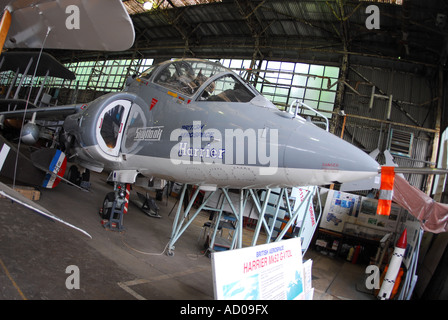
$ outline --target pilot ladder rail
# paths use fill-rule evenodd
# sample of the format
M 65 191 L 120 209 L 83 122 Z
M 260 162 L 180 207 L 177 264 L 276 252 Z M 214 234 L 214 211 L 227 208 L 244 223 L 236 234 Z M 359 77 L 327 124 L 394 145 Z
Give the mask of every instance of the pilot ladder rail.
M 235 220 L 235 226 L 231 243 L 229 249 L 243 248 L 242 232 L 243 234 L 243 214 L 247 203 L 250 197 L 252 198 L 254 205 L 258 212 L 258 221 L 251 244 L 252 247 L 257 244 L 258 239 L 262 226 L 267 234 L 266 243 L 270 243 L 273 237 L 275 218 L 271 227 L 268 222 L 269 218 L 266 212 L 269 197 L 271 193 L 271 189 L 263 189 L 264 195 L 261 200 L 255 191 L 260 191 L 253 189 L 241 189 L 239 193 L 239 206 L 236 206 L 229 195 L 227 188 L 220 188 L 210 192 L 205 198 L 202 203 L 190 217 L 190 212 L 201 189 L 197 187 L 183 213 L 181 210 L 188 186 L 184 184 L 181 191 L 177 207 L 176 214 L 174 218 L 170 240 L 167 246 L 167 254 L 171 256 L 174 255 L 175 244 L 186 230 L 191 224 L 202 210 L 206 210 L 218 212 L 218 215 L 215 220 L 216 221 L 210 241 L 209 250 L 213 251 L 219 222 L 223 214 L 223 207 L 224 201 L 218 200 L 218 204 L 215 208 L 211 207 L 207 207 L 207 203 L 214 196 L 216 192 L 221 191 L 220 199 L 226 200 L 234 214 Z M 289 217 L 289 220 L 281 231 L 275 238 L 275 242 L 282 240 L 287 231 L 297 219 L 302 207 L 308 208 L 312 203 L 315 194 L 317 197 L 317 203 L 319 207 L 319 214 L 313 227 L 312 234 L 317 226 L 322 213 L 321 201 L 317 186 L 313 186 L 306 194 L 297 208 L 291 208 L 288 192 L 286 188 L 280 189 L 281 197 L 286 205 L 286 212 Z M 302 220 L 297 237 L 302 237 L 303 228 L 306 216 L 310 212 L 306 209 Z
M 326 130 L 328 133 L 329 129 L 329 120 L 324 115 L 313 108 L 309 106 L 303 102 L 298 99 L 296 99 L 296 100 L 292 102 L 290 106 L 290 110 L 291 110 L 295 107 L 294 111 L 294 115 L 293 118 L 296 118 L 298 113 L 298 107 L 299 105 L 315 113 L 320 116 L 325 120 L 326 126 Z

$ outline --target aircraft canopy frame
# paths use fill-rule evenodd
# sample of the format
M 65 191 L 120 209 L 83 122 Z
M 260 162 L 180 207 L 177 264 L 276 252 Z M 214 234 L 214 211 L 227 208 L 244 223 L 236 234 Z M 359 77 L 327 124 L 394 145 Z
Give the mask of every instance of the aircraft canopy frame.
M 231 70 L 215 62 L 195 59 L 182 59 L 167 62 L 154 66 L 146 70 L 141 74 L 140 78 L 151 81 L 156 84 L 168 89 L 190 97 L 195 100 L 200 101 L 209 101 L 248 102 L 261 93 L 246 83 Z

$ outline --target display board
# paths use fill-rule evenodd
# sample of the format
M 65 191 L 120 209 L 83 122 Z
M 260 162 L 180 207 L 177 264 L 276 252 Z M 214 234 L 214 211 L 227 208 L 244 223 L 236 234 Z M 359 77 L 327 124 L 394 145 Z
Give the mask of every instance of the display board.
M 326 199 L 322 218 L 320 222 L 320 227 L 326 229 L 336 232 L 358 236 L 367 239 L 381 239 L 385 234 L 396 232 L 401 216 L 405 210 L 396 204 L 392 204 L 391 212 L 389 216 L 376 215 L 378 200 L 375 199 L 333 190 L 329 190 Z
M 359 211 L 359 207 L 361 202 L 361 197 L 357 195 L 333 190 L 329 190 L 325 204 L 322 218 L 320 222 L 320 227 L 337 232 L 342 232 L 345 222 L 352 221 L 351 217 L 356 218 Z
M 389 216 L 379 215 L 376 213 L 377 211 L 378 200 L 362 197 L 360 209 L 357 218 L 356 223 L 363 226 L 370 227 L 389 232 L 396 232 L 397 225 L 402 209 L 402 208 L 395 204 L 392 204 L 391 209 Z
M 302 256 L 301 243 L 299 238 L 293 238 L 267 244 L 232 250 L 212 253 L 212 264 L 215 298 L 219 300 L 298 300 L 305 299 L 307 295 L 305 291 L 309 286 L 304 285 L 312 280 L 304 280 L 304 274 Z

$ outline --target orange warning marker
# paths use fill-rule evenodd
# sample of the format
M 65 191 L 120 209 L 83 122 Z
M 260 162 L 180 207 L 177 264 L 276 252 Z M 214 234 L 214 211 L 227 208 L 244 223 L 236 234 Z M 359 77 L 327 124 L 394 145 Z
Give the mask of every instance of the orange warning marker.
M 377 215 L 385 215 L 389 216 L 390 214 L 391 206 L 392 202 L 393 190 L 395 175 L 394 167 L 384 166 L 381 170 L 381 183 L 380 188 L 379 199 L 377 209 Z
M 6 39 L 11 23 L 11 15 L 9 11 L 8 10 L 4 10 L 3 16 L 0 23 L 0 53 L 3 49 L 4 44 L 6 40 Z

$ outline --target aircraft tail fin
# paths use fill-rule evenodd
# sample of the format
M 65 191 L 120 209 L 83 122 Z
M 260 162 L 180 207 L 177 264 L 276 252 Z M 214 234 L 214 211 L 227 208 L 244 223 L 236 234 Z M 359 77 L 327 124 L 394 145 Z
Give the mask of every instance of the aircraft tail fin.
M 53 188 L 57 186 L 61 180 L 65 172 L 67 164 L 67 159 L 64 153 L 57 149 L 48 148 L 44 148 L 36 151 L 31 154 L 31 160 L 34 166 L 46 172 L 46 175 L 42 183 L 42 187 L 49 188 Z
M 62 151 L 55 149 L 49 149 L 40 149 L 31 154 L 31 160 L 34 166 L 39 169 L 46 173 L 45 177 L 42 183 L 42 187 L 49 188 L 53 188 L 57 186 L 61 180 L 84 191 L 90 191 L 77 185 L 63 177 L 67 166 L 67 159 L 65 155 Z

